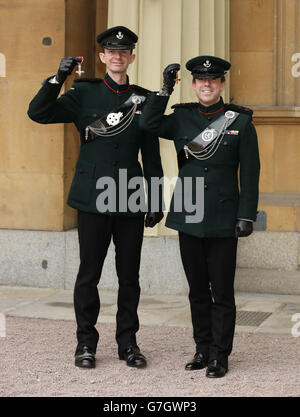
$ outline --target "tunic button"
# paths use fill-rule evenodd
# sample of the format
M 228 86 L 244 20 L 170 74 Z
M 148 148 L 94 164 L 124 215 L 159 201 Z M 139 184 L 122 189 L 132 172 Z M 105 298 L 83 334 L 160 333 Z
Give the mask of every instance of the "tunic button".
M 207 118 L 208 121 L 212 120 L 212 118 L 213 117 L 209 116 Z
M 205 190 L 209 189 L 208 188 L 207 184 L 205 184 L 204 187 Z
M 208 170 L 207 166 L 206 168 L 205 166 L 204 171 L 207 172 Z
M 227 140 L 226 142 L 225 140 L 223 143 L 224 146 L 227 146 L 228 144 Z

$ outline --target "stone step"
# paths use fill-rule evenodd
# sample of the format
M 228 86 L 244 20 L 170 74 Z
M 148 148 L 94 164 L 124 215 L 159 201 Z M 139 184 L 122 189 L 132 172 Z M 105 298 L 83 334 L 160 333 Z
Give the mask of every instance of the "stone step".
M 300 295 L 300 270 L 294 271 L 285 271 L 272 269 L 254 268 L 237 268 L 235 280 L 235 290 L 254 293 L 268 293 L 277 294 Z

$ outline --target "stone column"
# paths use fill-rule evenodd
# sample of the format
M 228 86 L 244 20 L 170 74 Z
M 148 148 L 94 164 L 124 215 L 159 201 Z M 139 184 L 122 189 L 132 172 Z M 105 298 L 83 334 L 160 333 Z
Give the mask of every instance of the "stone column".
M 195 101 L 195 96 L 191 86 L 191 74 L 184 68 L 187 60 L 198 55 L 206 54 L 217 55 L 229 60 L 229 0 L 133 0 L 129 1 L 115 0 L 109 0 L 108 15 L 108 26 L 124 25 L 137 33 L 140 38 L 136 50 L 137 58 L 129 72 L 131 82 L 136 83 L 150 90 L 159 90 L 162 84 L 162 71 L 168 64 L 176 62 L 181 63 L 180 82 L 176 87 L 169 102 L 168 111 L 171 105 L 178 102 L 186 102 Z M 175 150 L 172 142 L 161 139 L 160 144 L 165 177 L 171 178 L 177 175 L 178 170 Z M 160 224 L 156 229 L 146 230 L 147 235 L 159 234 L 168 235 L 175 233 Z M 225 100 L 229 97 L 226 90 Z

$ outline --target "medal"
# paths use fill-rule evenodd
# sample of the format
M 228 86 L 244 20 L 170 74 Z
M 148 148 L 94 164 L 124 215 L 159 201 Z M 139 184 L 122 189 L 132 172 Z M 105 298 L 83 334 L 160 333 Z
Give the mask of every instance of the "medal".
M 81 73 L 82 74 L 86 71 L 81 70 L 81 64 L 82 64 L 84 59 L 83 56 L 77 56 L 76 58 L 78 61 L 78 70 L 76 72 L 79 76 L 80 77 L 81 77 Z

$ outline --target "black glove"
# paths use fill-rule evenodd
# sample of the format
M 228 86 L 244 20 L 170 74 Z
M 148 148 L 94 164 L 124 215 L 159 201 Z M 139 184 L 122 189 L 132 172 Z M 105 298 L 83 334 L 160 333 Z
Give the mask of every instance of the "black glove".
M 148 227 L 153 227 L 162 220 L 163 216 L 164 216 L 162 212 L 148 212 L 146 216 L 145 222 L 145 226 Z
M 253 231 L 253 223 L 250 221 L 242 220 L 238 220 L 235 227 L 235 236 L 236 238 L 241 237 L 245 237 L 250 235 Z
M 180 64 L 174 63 L 176 64 L 171 64 L 166 67 L 163 73 L 163 86 L 161 90 L 160 91 L 160 95 L 165 95 L 169 96 L 173 92 L 173 88 L 175 84 L 177 73 L 180 69 Z
M 78 58 L 77 58 L 70 56 L 72 57 L 66 57 L 61 60 L 59 68 L 55 77 L 58 82 L 58 83 L 63 84 L 66 79 L 68 75 L 70 75 L 77 63 L 82 61 Z

